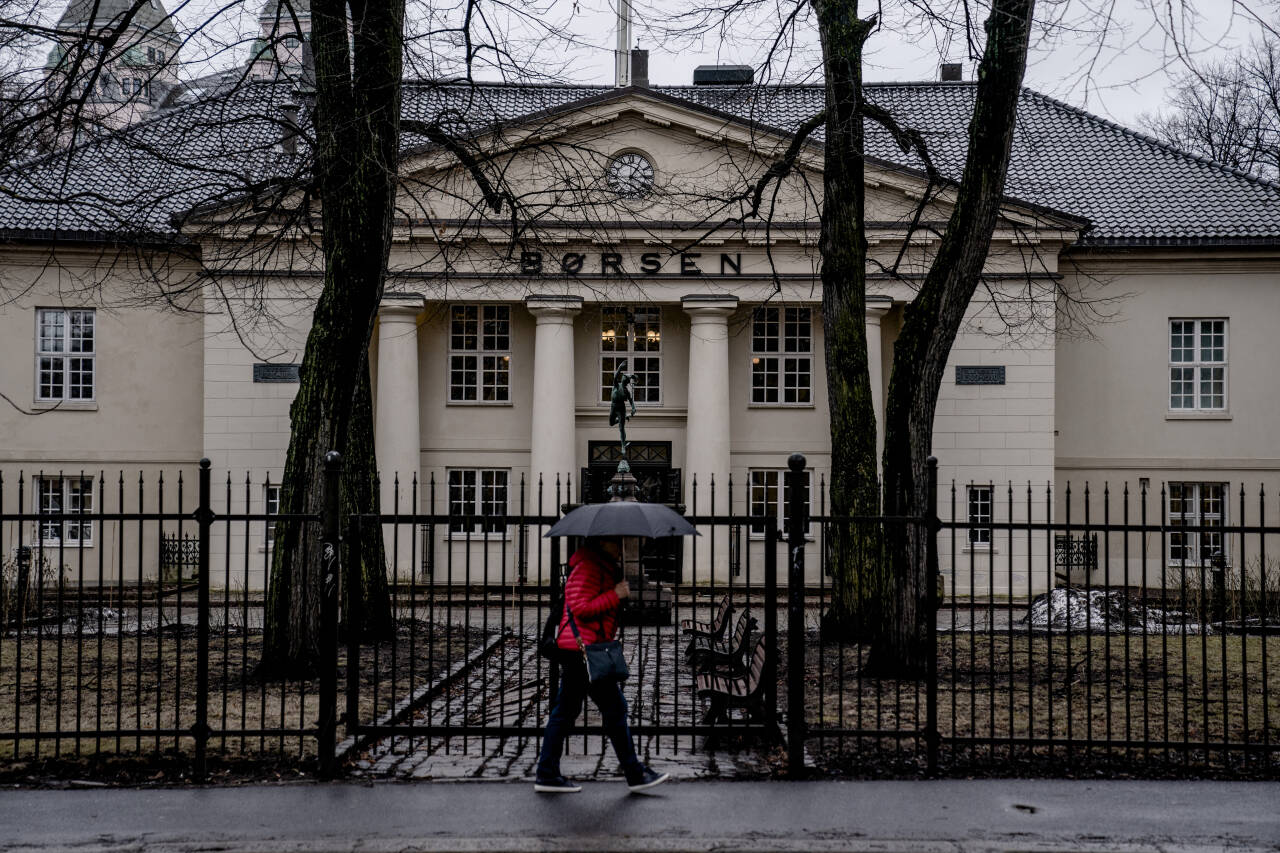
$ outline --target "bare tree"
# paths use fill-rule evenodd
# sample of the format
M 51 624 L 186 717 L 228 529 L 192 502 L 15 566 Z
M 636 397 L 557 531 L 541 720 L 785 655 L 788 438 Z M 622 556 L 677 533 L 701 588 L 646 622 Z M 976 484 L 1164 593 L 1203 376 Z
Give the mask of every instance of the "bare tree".
M 1144 115 L 1140 121 L 1154 136 L 1179 149 L 1247 173 L 1272 180 L 1280 179 L 1280 41 L 1268 32 L 1239 55 L 1190 69 L 1176 81 L 1165 110 Z

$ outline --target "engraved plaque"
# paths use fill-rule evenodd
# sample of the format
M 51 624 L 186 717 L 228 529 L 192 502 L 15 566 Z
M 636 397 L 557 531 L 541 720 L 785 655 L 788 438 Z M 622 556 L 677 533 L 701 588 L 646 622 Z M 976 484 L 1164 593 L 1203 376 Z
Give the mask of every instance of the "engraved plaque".
M 254 363 L 253 368 L 253 383 L 299 383 L 299 364 L 282 364 Z
M 1002 366 L 956 366 L 956 385 L 1005 385 L 1006 368 Z

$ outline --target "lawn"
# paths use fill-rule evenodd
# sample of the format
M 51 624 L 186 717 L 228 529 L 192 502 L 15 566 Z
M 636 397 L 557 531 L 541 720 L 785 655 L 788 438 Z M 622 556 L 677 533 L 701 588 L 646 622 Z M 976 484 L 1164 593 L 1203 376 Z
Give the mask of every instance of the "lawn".
M 1158 756 L 1209 764 L 1221 763 L 1223 741 L 1237 747 L 1280 744 L 1280 637 L 1150 635 L 1071 637 L 1042 634 L 955 634 L 939 635 L 938 730 L 952 750 L 987 751 L 1000 744 L 1061 753 L 1091 749 L 1128 758 L 1152 754 L 1146 744 L 1162 742 Z M 816 734 L 825 728 L 882 732 L 915 732 L 925 726 L 926 702 L 924 682 L 862 677 L 860 671 L 867 649 L 815 644 L 807 655 L 806 715 Z M 901 751 L 893 738 L 881 739 L 896 753 Z M 915 750 L 913 737 L 902 744 Z M 1062 744 L 1049 750 L 1049 740 Z
M 59 639 L 55 628 L 39 639 L 33 634 L 0 638 L 0 733 L 23 732 L 22 741 L 0 741 L 0 760 L 66 757 L 96 753 L 124 755 L 192 750 L 194 739 L 187 735 L 157 734 L 165 730 L 187 730 L 195 722 L 197 649 L 195 628 L 189 625 L 168 625 L 157 630 L 78 638 L 72 630 Z M 262 632 L 231 627 L 218 628 L 210 640 L 208 724 L 215 732 L 209 750 L 239 756 L 315 756 L 316 739 L 295 733 L 317 727 L 319 681 L 315 678 L 265 682 L 253 675 L 262 652 Z M 461 662 L 485 641 L 482 631 L 457 627 L 433 631 L 430 622 L 400 620 L 395 640 L 361 648 L 359 705 L 361 719 L 370 721 L 393 704 Z M 339 715 L 345 711 L 346 647 L 339 649 L 338 689 Z M 103 730 L 128 734 L 76 737 L 76 732 Z

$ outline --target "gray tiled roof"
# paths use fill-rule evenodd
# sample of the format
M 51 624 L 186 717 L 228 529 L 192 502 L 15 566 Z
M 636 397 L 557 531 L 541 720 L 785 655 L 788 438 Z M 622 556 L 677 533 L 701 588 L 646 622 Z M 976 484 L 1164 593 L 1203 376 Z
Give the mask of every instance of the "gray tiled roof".
M 301 162 L 272 149 L 280 134 L 279 107 L 294 97 L 284 85 L 256 84 L 179 106 L 124 132 L 89 143 L 78 150 L 0 173 L 0 231 L 15 236 L 106 232 L 136 236 L 169 233 L 173 214 L 245 193 L 257 183 L 288 175 Z M 1007 191 L 1010 196 L 1087 219 L 1094 225 L 1083 241 L 1093 245 L 1280 242 L 1280 187 L 1179 152 L 1146 137 L 1026 89 L 1022 94 Z M 511 122 L 539 113 L 560 111 L 588 99 L 608 99 L 619 91 L 609 87 L 482 85 L 468 88 L 413 81 L 404 88 L 404 115 L 422 119 L 445 117 L 456 131 L 477 131 L 493 122 Z M 869 97 L 924 134 L 939 170 L 954 179 L 962 170 L 975 85 L 970 82 L 870 85 Z M 822 89 L 814 86 L 766 87 L 654 87 L 655 94 L 770 128 L 788 131 L 822 107 Z M 920 166 L 902 154 L 885 133 L 869 126 L 868 154 L 909 167 Z M 405 147 L 421 146 L 423 140 L 406 134 Z M 39 201 L 67 195 L 63 205 Z

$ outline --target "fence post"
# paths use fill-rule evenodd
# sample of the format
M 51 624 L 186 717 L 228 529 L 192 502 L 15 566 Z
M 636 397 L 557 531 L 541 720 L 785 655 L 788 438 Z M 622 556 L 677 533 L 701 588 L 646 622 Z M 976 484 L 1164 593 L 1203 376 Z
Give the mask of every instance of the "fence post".
M 766 648 L 768 652 L 766 659 L 766 670 L 763 674 L 767 690 L 765 707 L 766 723 L 774 732 L 778 731 L 777 696 L 778 669 L 777 652 L 778 647 L 777 620 L 778 593 L 777 586 L 777 553 L 779 542 L 779 533 L 775 519 L 769 519 L 764 523 L 765 531 L 765 596 L 764 627 Z
M 347 653 L 346 666 L 346 694 L 345 733 L 347 738 L 353 738 L 358 734 L 360 680 L 362 581 L 359 573 L 361 564 L 357 558 L 344 567 L 344 584 L 343 618 L 346 628 Z M 357 514 L 351 518 L 349 552 L 357 555 L 362 554 L 363 519 Z
M 210 730 L 207 719 L 209 686 L 210 584 L 210 535 L 213 518 L 211 506 L 211 462 L 207 457 L 199 461 L 198 502 L 194 517 L 198 525 L 198 603 L 197 628 L 196 697 L 195 722 L 191 729 L 195 742 L 195 776 L 202 781 L 207 775 L 207 747 Z
M 553 612 L 558 602 L 563 610 L 560 580 L 561 550 L 561 537 L 551 537 L 549 556 L 550 564 L 549 591 L 550 608 Z M 555 705 L 559 690 L 560 673 L 558 659 L 551 659 L 548 673 L 549 679 L 549 687 L 547 712 L 549 716 Z
M 789 554 L 788 569 L 788 772 L 793 778 L 804 775 L 804 748 L 807 731 L 804 709 L 805 667 L 804 580 L 805 529 L 808 525 L 805 483 L 805 457 L 799 453 L 793 453 L 788 460 L 787 484 L 790 491 L 788 535 Z
M 337 699 L 337 610 L 338 574 L 341 569 L 340 544 L 339 494 L 343 459 L 337 451 L 329 451 L 324 458 L 324 481 L 321 558 L 322 591 L 321 608 L 321 656 L 319 693 L 318 758 L 320 776 L 327 777 L 332 774 L 335 754 Z
M 938 765 L 939 741 L 937 714 L 937 681 L 938 677 L 937 644 L 937 611 L 939 606 L 937 537 L 941 524 L 937 511 L 937 472 L 938 460 L 933 455 L 926 460 L 928 497 L 925 515 L 927 593 L 926 598 L 927 615 L 926 624 L 930 635 L 928 643 L 926 685 L 926 720 L 927 772 L 929 776 L 937 775 Z

